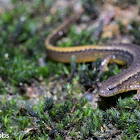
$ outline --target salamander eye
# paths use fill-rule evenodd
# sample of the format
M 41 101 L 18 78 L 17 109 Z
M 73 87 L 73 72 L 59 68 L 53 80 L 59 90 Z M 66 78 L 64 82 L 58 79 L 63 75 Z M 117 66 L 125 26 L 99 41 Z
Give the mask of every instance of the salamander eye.
M 111 85 L 106 89 L 111 90 L 113 90 L 115 87 L 112 85 Z

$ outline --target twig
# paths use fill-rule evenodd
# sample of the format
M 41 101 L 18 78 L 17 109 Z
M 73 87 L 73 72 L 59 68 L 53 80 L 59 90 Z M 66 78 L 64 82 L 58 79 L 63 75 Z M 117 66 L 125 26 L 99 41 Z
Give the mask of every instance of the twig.
M 89 88 L 79 99 L 75 104 L 72 109 L 71 112 L 72 114 L 74 112 L 75 108 L 77 105 L 82 99 L 84 97 L 90 93 L 88 92 L 94 88 Z M 94 89 L 94 91 L 95 91 L 95 90 Z

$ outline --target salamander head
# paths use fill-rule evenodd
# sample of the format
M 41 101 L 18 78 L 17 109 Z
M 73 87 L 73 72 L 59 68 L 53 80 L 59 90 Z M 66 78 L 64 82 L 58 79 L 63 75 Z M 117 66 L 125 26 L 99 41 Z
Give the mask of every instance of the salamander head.
M 112 79 L 113 81 L 112 76 L 110 80 L 110 78 L 102 82 L 100 86 L 99 85 L 98 94 L 103 97 L 108 97 L 113 96 L 119 93 L 119 92 L 116 86 L 114 85 Z

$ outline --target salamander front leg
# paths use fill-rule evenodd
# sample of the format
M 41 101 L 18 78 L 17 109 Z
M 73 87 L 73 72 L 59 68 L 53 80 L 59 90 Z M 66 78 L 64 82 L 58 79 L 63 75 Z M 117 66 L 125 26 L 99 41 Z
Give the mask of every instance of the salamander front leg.
M 105 57 L 104 58 L 101 63 L 100 70 L 102 72 L 109 70 L 108 69 L 108 65 L 110 61 L 112 63 L 114 58 L 113 55 L 108 55 Z
M 133 99 L 140 100 L 140 87 L 138 90 L 137 88 L 137 93 L 133 98 Z

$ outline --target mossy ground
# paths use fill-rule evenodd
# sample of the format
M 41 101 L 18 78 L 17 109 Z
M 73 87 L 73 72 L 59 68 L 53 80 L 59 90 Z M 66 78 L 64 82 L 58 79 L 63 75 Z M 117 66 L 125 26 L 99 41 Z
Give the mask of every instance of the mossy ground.
M 95 110 L 92 104 L 84 98 L 77 105 L 73 113 L 71 111 L 75 103 L 81 95 L 81 93 L 86 92 L 86 89 L 96 84 L 96 79 L 100 77 L 100 73 L 96 72 L 100 63 L 98 59 L 95 63 L 85 64 L 76 64 L 73 62 L 69 65 L 54 62 L 46 57 L 46 51 L 44 43 L 46 37 L 61 21 L 64 14 L 59 10 L 53 14 L 49 11 L 55 1 L 43 1 L 39 0 L 32 3 L 24 2 L 26 3 L 13 1 L 14 9 L 11 11 L 6 12 L 0 15 L 0 96 L 0 133 L 4 132 L 5 134 L 9 134 L 9 139 L 14 139 L 18 140 L 25 139 L 89 139 L 135 139 L 140 139 L 140 105 L 138 101 L 132 99 L 134 94 L 128 96 L 128 93 L 123 96 L 118 96 L 107 99 L 101 99 L 98 102 L 98 106 Z M 96 44 L 92 39 L 93 30 L 89 31 L 83 30 L 80 34 L 75 31 L 76 26 L 72 26 L 68 35 L 70 39 L 63 41 L 59 41 L 58 44 L 60 47 L 65 46 L 70 46 L 74 45 L 73 42 L 84 45 L 89 43 Z M 100 81 L 107 79 L 107 77 L 118 74 L 121 71 L 116 64 L 109 65 L 109 71 L 105 73 L 103 77 L 101 77 Z M 140 27 L 139 23 L 133 21 L 132 26 L 131 34 L 136 37 L 135 43 L 140 44 L 138 41 L 139 35 L 137 31 Z M 78 40 L 82 40 L 83 41 L 75 42 Z M 73 74 L 70 78 L 71 72 Z

